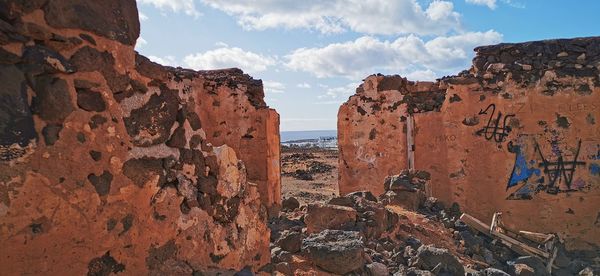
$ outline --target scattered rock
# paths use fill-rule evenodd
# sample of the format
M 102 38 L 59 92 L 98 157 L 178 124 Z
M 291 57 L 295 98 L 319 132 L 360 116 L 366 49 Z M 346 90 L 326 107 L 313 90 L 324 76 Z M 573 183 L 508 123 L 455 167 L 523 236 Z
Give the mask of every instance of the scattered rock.
M 534 269 L 525 264 L 519 263 L 521 264 L 511 263 L 513 264 L 509 264 L 508 269 L 509 275 L 514 276 L 534 276 L 536 275 Z
M 485 269 L 476 273 L 475 276 L 511 276 L 511 275 L 501 270 L 494 268 L 489 268 Z
M 352 231 L 330 230 L 324 230 L 324 231 L 310 235 L 302 241 L 302 252 L 306 254 L 316 265 L 326 271 L 338 274 L 343 274 L 351 272 L 360 268 L 365 264 L 365 258 L 363 254 L 364 245 L 359 232 Z
M 355 225 L 357 217 L 357 211 L 352 208 L 342 206 L 326 204 L 309 204 L 307 208 L 307 214 L 305 218 L 305 222 L 307 226 L 307 233 L 315 233 L 326 229 L 345 230 L 351 230 Z
M 285 199 L 282 201 L 282 211 L 292 211 L 300 207 L 300 204 L 298 200 L 294 197 L 290 197 Z
M 456 257 L 449 253 L 447 249 L 443 249 L 434 247 L 430 245 L 425 245 L 420 247 L 417 251 L 417 255 L 410 260 L 410 265 L 418 268 L 431 271 L 436 269 L 437 273 L 449 273 L 453 275 L 464 275 L 465 272 L 463 267 Z
M 389 276 L 389 271 L 386 265 L 376 262 L 371 263 L 366 265 L 366 269 L 367 275 L 372 276 Z
M 291 253 L 295 253 L 299 251 L 300 251 L 302 244 L 302 236 L 300 233 L 292 231 L 286 230 L 281 233 L 281 234 L 279 238 L 277 239 L 276 244 L 281 248 Z
M 524 273 L 525 273 L 531 269 L 533 269 L 534 275 L 539 276 L 544 276 L 549 275 L 547 271 L 544 263 L 540 258 L 532 256 L 523 256 L 509 262 L 509 267 L 522 264 L 530 268 L 527 268 L 523 266 L 517 266 L 521 268 L 522 269 L 518 269 Z M 515 272 L 517 270 L 516 266 L 515 268 Z

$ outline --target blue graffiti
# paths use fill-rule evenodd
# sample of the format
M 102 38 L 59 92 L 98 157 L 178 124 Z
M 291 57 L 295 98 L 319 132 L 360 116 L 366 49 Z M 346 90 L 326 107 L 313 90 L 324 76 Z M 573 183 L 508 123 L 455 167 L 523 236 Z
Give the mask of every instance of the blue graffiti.
M 591 174 L 594 175 L 600 176 L 600 165 L 598 164 L 591 164 L 589 168 Z
M 516 186 L 519 182 L 523 181 L 527 181 L 533 174 L 539 176 L 541 172 L 540 169 L 530 168 L 527 163 L 526 159 L 524 155 L 518 147 L 515 149 L 516 153 L 516 157 L 515 164 L 512 171 L 507 187 L 507 189 L 511 187 Z M 530 162 L 532 165 L 536 163 L 532 159 Z

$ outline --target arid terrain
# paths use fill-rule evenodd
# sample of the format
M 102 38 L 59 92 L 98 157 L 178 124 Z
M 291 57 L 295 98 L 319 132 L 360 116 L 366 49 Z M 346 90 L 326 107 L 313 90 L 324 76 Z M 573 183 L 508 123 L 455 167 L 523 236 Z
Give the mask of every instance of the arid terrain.
M 305 114 L 291 121 L 286 107 L 278 105 L 283 117 L 264 100 L 275 91 L 295 106 L 290 84 L 254 78 L 252 67 L 206 70 L 214 66 L 188 66 L 196 69 L 160 65 L 136 50 L 142 43 L 155 44 L 140 37 L 140 20 L 149 20 L 134 0 L 2 0 L 0 8 L 0 275 L 196 275 L 245 276 L 250 275 L 463 276 L 600 276 L 600 123 L 600 36 L 490 45 L 475 48 L 473 65 L 457 74 L 430 81 L 413 81 L 396 74 L 372 74 L 355 87 L 313 87 L 350 98 L 339 107 L 336 127 L 329 134 L 318 131 L 283 135 L 289 121 L 304 122 L 303 129 L 334 121 L 299 107 Z M 435 0 L 427 10 L 418 8 L 417 1 L 406 0 L 427 17 L 453 2 Z M 258 67 L 280 62 L 279 58 L 246 53 Z M 463 41 L 438 37 L 422 45 L 428 50 Z M 351 3 L 346 8 L 361 12 L 359 20 L 379 9 L 398 13 L 381 4 L 364 10 Z M 379 55 L 352 54 L 358 65 L 388 56 L 387 49 Z M 441 50 L 443 60 L 462 52 Z M 311 49 L 300 48 L 307 59 L 315 56 Z M 342 70 L 341 66 L 319 66 L 324 70 Z M 297 83 L 295 88 L 311 89 L 310 83 Z M 265 1 L 269 7 L 283 1 Z M 243 11 L 244 16 L 255 16 L 253 11 Z
M 338 178 L 338 154 L 337 150 L 316 148 L 302 148 L 282 147 L 281 155 L 282 181 L 282 198 L 295 197 L 303 205 L 310 203 L 325 202 L 338 195 L 338 186 L 337 182 Z

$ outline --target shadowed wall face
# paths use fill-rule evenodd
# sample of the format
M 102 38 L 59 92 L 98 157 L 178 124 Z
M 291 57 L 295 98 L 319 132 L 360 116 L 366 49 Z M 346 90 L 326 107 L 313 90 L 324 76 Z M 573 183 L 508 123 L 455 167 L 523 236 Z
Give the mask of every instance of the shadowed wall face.
M 135 1 L 36 0 L 32 1 L 1 1 L 0 6 L 0 128 L 0 249 L 0 266 L 6 274 L 88 275 L 106 275 L 112 273 L 165 275 L 236 271 L 248 266 L 255 270 L 267 263 L 270 257 L 266 206 L 279 205 L 279 134 L 277 113 L 264 104 L 262 83 L 236 69 L 197 71 L 161 66 L 136 53 L 132 48 L 140 32 Z
M 600 244 L 600 176 L 599 172 L 600 129 L 596 120 L 600 117 L 600 44 L 600 38 L 579 39 L 546 41 L 479 47 L 471 69 L 456 76 L 444 78 L 435 83 L 406 82 L 391 91 L 378 91 L 360 88 L 375 86 L 400 77 L 396 76 L 371 76 L 340 109 L 339 137 L 347 137 L 348 130 L 360 130 L 366 134 L 372 128 L 378 131 L 373 122 L 412 115 L 415 121 L 415 169 L 428 171 L 431 175 L 431 194 L 449 204 L 456 202 L 467 212 L 489 223 L 493 212 L 504 212 L 504 220 L 512 229 L 558 233 L 567 240 L 570 247 L 589 249 Z M 340 142 L 340 190 L 346 193 L 362 189 L 382 193 L 384 177 L 407 168 L 404 138 L 377 140 L 347 138 Z M 373 105 L 370 98 L 379 98 L 379 106 L 390 106 L 402 98 L 400 109 L 383 108 L 379 113 L 358 111 L 358 107 Z M 375 156 L 371 162 L 380 165 L 370 167 L 360 156 Z M 364 163 L 364 167 L 344 167 L 343 163 Z M 441 102 L 436 101 L 436 92 L 444 92 Z M 414 87 L 424 85 L 433 87 L 425 90 Z M 405 153 L 392 155 L 388 149 Z M 435 107 L 424 110 L 418 107 L 422 105 Z M 384 125 L 379 125 L 382 132 L 388 131 Z M 368 150 L 358 152 L 357 145 Z M 401 121 L 399 128 L 406 127 Z

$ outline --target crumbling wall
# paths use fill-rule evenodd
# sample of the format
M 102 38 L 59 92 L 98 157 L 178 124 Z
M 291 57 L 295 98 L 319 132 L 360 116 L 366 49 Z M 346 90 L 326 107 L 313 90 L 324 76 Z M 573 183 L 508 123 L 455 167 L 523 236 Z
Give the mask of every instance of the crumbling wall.
M 178 68 L 164 67 L 154 64 L 141 55 L 136 55 L 136 61 L 141 72 L 150 77 L 158 76 L 172 86 L 187 92 L 194 97 L 186 106 L 189 111 L 195 113 L 198 117 L 198 124 L 204 132 L 206 141 L 214 146 L 228 145 L 234 149 L 240 158 L 246 165 L 249 181 L 258 185 L 262 202 L 268 208 L 281 205 L 280 192 L 280 168 L 279 115 L 275 110 L 268 107 L 264 101 L 264 94 L 261 80 L 256 80 L 236 68 L 220 70 L 196 71 Z M 172 80 L 167 79 L 169 75 L 173 76 Z
M 280 175 L 280 163 L 279 116 L 275 110 L 267 107 L 263 99 L 264 95 L 262 81 L 253 79 L 244 74 L 238 69 L 231 69 L 227 70 L 203 71 L 197 72 L 193 82 L 198 82 L 194 87 L 200 97 L 194 108 L 203 122 L 203 128 L 206 132 L 207 140 L 216 146 L 227 145 L 233 147 L 247 165 L 248 179 L 258 185 L 262 201 L 268 207 L 281 206 Z
M 138 14 L 135 1 L 36 0 L 32 1 L 2 1 L 0 7 L 0 174 L 0 265 L 6 274 L 74 274 L 103 275 L 120 272 L 129 274 L 175 275 L 224 269 L 240 270 L 246 266 L 256 269 L 269 261 L 269 233 L 266 223 L 267 214 L 265 206 L 279 201 L 271 194 L 262 196 L 261 191 L 279 187 L 272 174 L 253 174 L 278 158 L 278 115 L 264 104 L 261 83 L 237 70 L 196 72 L 179 68 L 163 67 L 134 52 L 133 46 L 139 34 Z M 240 137 L 224 141 L 212 140 L 218 127 L 212 122 L 220 113 L 227 125 L 250 128 L 255 124 L 254 139 Z M 210 100 L 235 100 L 235 104 L 209 110 L 203 103 Z M 269 148 L 263 152 L 246 149 L 250 145 Z M 238 142 L 247 139 L 257 144 Z
M 387 111 L 376 119 L 396 118 L 410 115 L 414 117 L 415 169 L 428 171 L 431 175 L 430 193 L 448 204 L 456 202 L 467 212 L 489 223 L 493 213 L 499 211 L 504 213 L 504 222 L 512 229 L 546 232 L 556 232 L 566 239 L 569 247 L 589 249 L 600 244 L 600 175 L 599 170 L 600 130 L 596 121 L 600 116 L 600 37 L 567 40 L 555 40 L 479 47 L 471 69 L 456 76 L 443 78 L 434 83 L 430 92 L 443 91 L 444 97 L 439 108 L 416 112 L 411 108 Z M 374 168 L 353 170 L 341 165 L 350 162 L 361 162 L 359 156 L 351 151 L 358 140 L 340 139 L 340 172 L 340 190 L 346 192 L 355 191 L 356 182 L 374 192 L 381 193 L 381 186 L 388 171 L 406 169 L 407 145 L 391 139 L 377 141 L 379 149 L 362 153 L 379 157 Z M 345 125 L 367 130 L 372 126 L 364 122 L 369 115 L 356 113 L 354 105 L 366 104 L 356 93 L 340 110 L 339 121 L 352 118 L 338 129 L 341 137 L 346 132 Z M 404 102 L 406 106 L 425 103 L 414 96 L 420 94 L 415 92 Z M 374 80 L 397 79 L 392 76 L 371 76 L 364 83 Z M 404 152 L 389 159 L 388 149 L 398 150 Z M 363 139 L 358 142 L 365 148 L 372 148 L 371 141 Z M 389 93 L 406 94 L 406 89 L 402 88 Z M 430 97 L 430 104 L 436 104 L 435 97 Z M 344 177 L 344 175 L 358 175 L 361 177 Z M 411 87 L 421 84 L 408 82 Z M 395 100 L 382 103 L 392 104 Z

